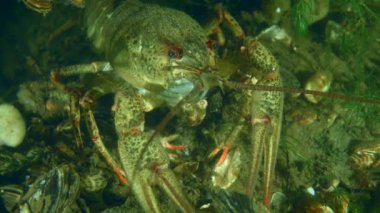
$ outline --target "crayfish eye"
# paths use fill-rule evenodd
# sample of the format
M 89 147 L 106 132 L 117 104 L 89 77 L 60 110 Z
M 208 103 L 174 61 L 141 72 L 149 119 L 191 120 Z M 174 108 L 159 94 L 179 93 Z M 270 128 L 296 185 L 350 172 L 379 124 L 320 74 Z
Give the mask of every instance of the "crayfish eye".
M 172 47 L 174 48 L 170 48 L 168 52 L 168 57 L 172 59 L 181 59 L 183 56 L 183 51 L 182 49 L 177 47 Z

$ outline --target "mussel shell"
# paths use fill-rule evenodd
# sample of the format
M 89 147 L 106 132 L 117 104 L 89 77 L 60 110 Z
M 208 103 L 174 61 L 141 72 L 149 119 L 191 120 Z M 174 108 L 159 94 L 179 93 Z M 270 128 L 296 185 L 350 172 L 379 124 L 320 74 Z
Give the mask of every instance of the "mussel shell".
M 312 90 L 322 92 L 327 92 L 330 88 L 332 80 L 332 76 L 328 73 L 326 72 L 318 71 L 310 77 L 307 81 L 305 85 L 305 89 L 308 90 Z M 310 102 L 316 104 L 320 101 L 321 101 L 322 98 L 323 97 L 310 94 L 304 94 L 305 98 Z
M 70 4 L 76 7 L 80 8 L 84 8 L 85 6 L 85 0 L 69 0 Z
M 52 9 L 52 0 L 23 0 L 24 4 L 29 8 L 36 12 L 45 14 L 51 11 Z
M 67 207 L 71 205 L 76 199 L 78 195 L 80 186 L 80 180 L 79 176 L 70 166 L 66 165 L 62 165 L 56 168 L 55 168 L 50 171 L 45 175 L 39 178 L 34 182 L 32 186 L 22 199 L 21 204 L 26 204 L 31 212 L 61 212 Z
M 6 185 L 0 187 L 0 212 L 4 211 L 11 212 L 12 210 L 17 204 L 21 199 L 24 193 L 24 192 L 21 186 L 15 185 Z

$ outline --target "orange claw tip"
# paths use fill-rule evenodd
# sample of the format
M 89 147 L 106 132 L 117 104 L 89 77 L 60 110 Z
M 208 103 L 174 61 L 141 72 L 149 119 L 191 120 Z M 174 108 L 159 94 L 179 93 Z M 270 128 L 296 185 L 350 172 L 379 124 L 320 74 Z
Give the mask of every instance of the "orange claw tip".
M 220 166 L 226 159 L 228 155 L 230 147 L 229 145 L 226 145 L 223 147 L 223 151 L 221 156 L 218 161 L 216 165 L 216 167 Z
M 187 146 L 185 145 L 173 145 L 169 143 L 165 143 L 165 148 L 171 150 L 183 150 L 187 148 Z
M 128 181 L 126 179 L 121 172 L 122 171 L 118 168 L 114 168 L 114 171 L 121 182 L 125 184 L 127 186 L 129 185 Z
M 251 124 L 254 125 L 258 123 L 267 123 L 271 122 L 271 118 L 268 116 L 261 118 L 252 118 L 251 120 Z
M 168 144 L 166 147 L 167 149 L 172 150 L 182 150 L 186 149 L 186 145 L 174 145 Z
M 270 200 L 269 195 L 265 195 L 263 202 L 263 203 L 265 206 L 269 206 L 270 202 Z

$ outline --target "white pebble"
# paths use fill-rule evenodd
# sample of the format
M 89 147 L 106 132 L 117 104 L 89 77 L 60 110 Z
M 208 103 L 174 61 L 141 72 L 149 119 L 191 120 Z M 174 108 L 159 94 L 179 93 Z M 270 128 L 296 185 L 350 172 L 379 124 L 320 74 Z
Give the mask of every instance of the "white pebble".
M 307 193 L 313 196 L 317 195 L 316 194 L 315 190 L 311 187 L 308 187 L 306 190 Z
M 26 127 L 25 122 L 19 110 L 12 105 L 8 104 L 0 104 L 0 146 L 4 145 L 12 147 L 15 147 L 22 143 L 24 139 L 26 131 Z

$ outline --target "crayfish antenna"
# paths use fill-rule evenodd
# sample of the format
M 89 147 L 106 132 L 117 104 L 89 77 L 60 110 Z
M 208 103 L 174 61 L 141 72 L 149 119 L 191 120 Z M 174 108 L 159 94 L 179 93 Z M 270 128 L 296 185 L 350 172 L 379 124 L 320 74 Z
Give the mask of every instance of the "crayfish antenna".
M 228 81 L 224 81 L 223 84 L 227 87 L 233 89 L 245 89 L 259 91 L 272 91 L 276 92 L 295 93 L 307 94 L 320 96 L 328 98 L 341 100 L 349 102 L 358 102 L 362 103 L 380 105 L 380 100 L 374 100 L 358 97 L 353 97 L 337 93 L 331 92 L 324 92 L 312 90 L 307 90 L 298 88 L 284 87 L 269 86 L 263 85 L 248 85 L 243 83 Z

